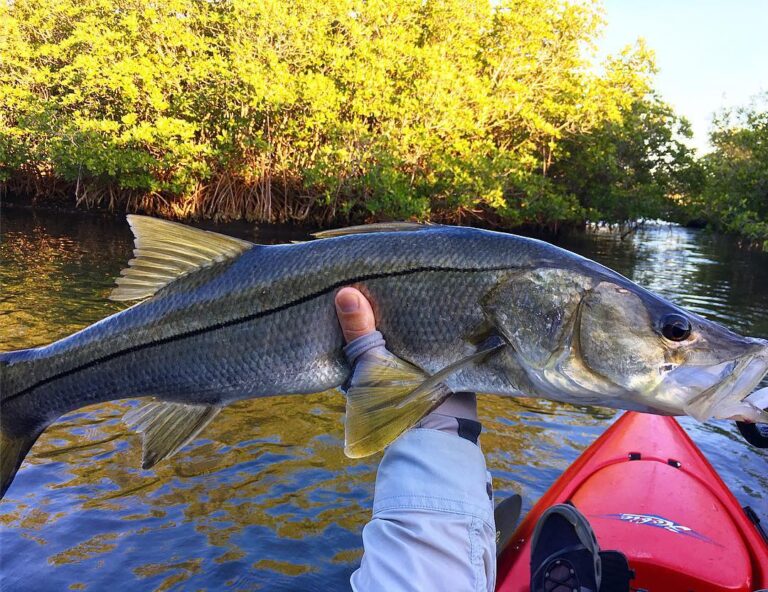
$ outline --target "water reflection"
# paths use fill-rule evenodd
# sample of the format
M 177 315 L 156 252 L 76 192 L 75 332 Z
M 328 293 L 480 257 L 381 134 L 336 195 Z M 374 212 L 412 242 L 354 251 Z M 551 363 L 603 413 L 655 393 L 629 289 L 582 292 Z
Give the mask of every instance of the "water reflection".
M 141 590 L 343 590 L 360 557 L 360 530 L 369 516 L 377 459 L 349 460 L 342 455 L 342 398 L 334 392 L 304 397 L 283 397 L 241 402 L 225 410 L 194 443 L 152 470 L 140 470 L 141 441 L 120 422 L 124 413 L 139 401 L 112 402 L 71 413 L 46 431 L 27 459 L 0 508 L 0 588 L 5 591 L 36 590 L 103 590 L 111 586 Z M 0 350 L 35 346 L 62 337 L 121 308 L 105 299 L 114 278 L 130 256 L 130 235 L 125 224 L 96 217 L 49 215 L 4 211 L 0 252 Z M 641 231 L 622 242 L 608 232 L 562 238 L 564 245 L 606 264 L 697 312 L 753 335 L 768 336 L 768 260 L 764 255 L 739 251 L 731 243 L 679 228 L 657 227 Z M 529 507 L 573 459 L 611 423 L 614 411 L 537 401 L 483 397 L 479 403 L 486 430 L 482 441 L 500 496 L 519 491 Z M 683 423 L 741 500 L 768 518 L 766 455 L 745 446 L 728 423 L 699 424 L 684 419 Z M 239 236 L 254 239 L 253 228 L 240 228 Z

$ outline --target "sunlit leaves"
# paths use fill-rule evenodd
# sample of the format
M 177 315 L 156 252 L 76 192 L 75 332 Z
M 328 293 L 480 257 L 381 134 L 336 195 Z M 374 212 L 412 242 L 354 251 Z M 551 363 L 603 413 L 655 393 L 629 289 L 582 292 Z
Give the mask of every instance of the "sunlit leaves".
M 148 209 L 179 216 L 243 217 L 262 220 L 407 218 L 457 220 L 468 214 L 506 225 L 577 221 L 598 210 L 562 177 L 575 152 L 593 153 L 593 145 L 604 146 L 605 129 L 624 131 L 635 105 L 651 90 L 650 52 L 642 46 L 611 60 L 602 72 L 593 68 L 590 49 L 603 21 L 599 7 L 594 1 L 544 0 L 378 0 L 295 0 L 166 0 L 15 0 L 0 7 L 0 179 L 44 195 L 63 182 L 83 203 Z

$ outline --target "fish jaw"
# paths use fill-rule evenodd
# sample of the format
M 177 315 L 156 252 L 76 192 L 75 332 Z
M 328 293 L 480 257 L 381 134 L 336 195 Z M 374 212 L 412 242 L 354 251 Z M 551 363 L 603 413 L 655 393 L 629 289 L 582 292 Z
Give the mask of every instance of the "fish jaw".
M 719 403 L 711 408 L 712 417 L 716 419 L 731 419 L 743 421 L 760 422 L 768 422 L 768 412 L 755 404 L 752 400 L 751 393 L 768 372 L 768 347 L 766 347 L 762 354 L 754 356 L 751 360 L 745 360 L 743 370 L 735 372 L 736 377 L 732 385 L 722 385 L 714 398 Z
M 652 397 L 662 406 L 676 407 L 679 413 L 689 415 L 700 421 L 705 421 L 711 418 L 766 422 L 768 413 L 753 403 L 749 396 L 768 372 L 768 341 L 752 339 L 754 346 L 749 352 L 735 359 L 708 366 L 683 365 L 672 371 L 662 382 Z

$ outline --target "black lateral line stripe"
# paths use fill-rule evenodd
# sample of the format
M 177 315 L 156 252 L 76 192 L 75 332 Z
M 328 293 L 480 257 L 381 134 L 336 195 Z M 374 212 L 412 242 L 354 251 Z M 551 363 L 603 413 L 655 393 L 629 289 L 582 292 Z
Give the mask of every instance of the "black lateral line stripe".
M 517 268 L 510 266 L 500 266 L 483 268 L 460 268 L 426 267 L 409 269 L 393 272 L 379 273 L 360 276 L 336 282 L 316 292 L 304 296 L 276 307 L 175 335 L 169 336 L 155 341 L 139 344 L 92 360 L 78 366 L 43 379 L 5 398 L 5 402 L 27 394 L 40 387 L 55 381 L 110 361 L 119 357 L 179 340 L 249 322 L 287 309 L 304 303 L 333 291 L 338 288 L 365 281 L 433 272 L 464 273 L 503 271 L 511 270 Z

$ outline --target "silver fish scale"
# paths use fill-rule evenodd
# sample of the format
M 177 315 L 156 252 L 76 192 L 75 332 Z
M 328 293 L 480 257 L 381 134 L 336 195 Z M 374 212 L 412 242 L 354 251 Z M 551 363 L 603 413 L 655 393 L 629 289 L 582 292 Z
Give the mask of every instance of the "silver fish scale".
M 237 399 L 278 394 L 317 392 L 340 385 L 350 372 L 341 352 L 343 341 L 332 301 L 339 287 L 353 283 L 373 300 L 378 323 L 392 351 L 432 373 L 474 351 L 488 328 L 480 301 L 501 279 L 520 268 L 555 264 L 566 267 L 583 265 L 585 260 L 540 241 L 474 229 L 438 227 L 425 231 L 353 235 L 294 245 L 256 246 L 236 258 L 179 278 L 145 301 L 51 345 L 31 351 L 25 361 L 8 367 L 7 387 L 2 394 L 4 426 L 35 408 L 39 417 L 53 417 L 88 404 L 125 397 L 152 395 L 168 400 L 224 404 Z

